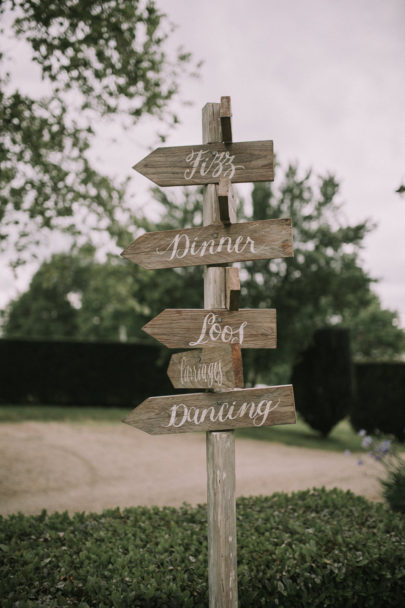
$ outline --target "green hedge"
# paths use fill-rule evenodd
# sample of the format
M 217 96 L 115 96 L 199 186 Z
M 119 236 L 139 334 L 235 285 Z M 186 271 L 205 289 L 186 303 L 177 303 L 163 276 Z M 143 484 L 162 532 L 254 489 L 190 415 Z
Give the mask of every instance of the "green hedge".
M 0 404 L 32 404 L 121 406 L 136 405 L 150 395 L 173 393 L 172 386 L 166 374 L 166 361 L 161 361 L 161 350 L 151 345 L 142 345 L 127 343 L 113 343 L 62 341 L 46 341 L 0 340 Z
M 353 370 L 350 346 L 350 335 L 348 330 L 341 328 L 326 328 L 315 331 L 312 343 L 299 357 L 293 368 L 291 379 L 294 389 L 296 409 L 313 429 L 321 432 L 323 436 L 327 436 L 335 425 L 347 415 L 350 409 L 353 393 Z
M 365 429 L 368 433 L 373 434 L 379 431 L 387 434 L 391 434 L 401 441 L 405 441 L 405 363 L 381 363 L 357 363 L 355 367 L 357 394 L 352 406 L 351 421 L 355 430 Z
M 206 506 L 177 508 L 137 508 L 88 515 L 46 514 L 25 517 L 21 514 L 0 519 L 0 594 L 3 608 L 38 607 L 121 608 L 126 607 L 192 608 L 208 606 L 207 582 Z M 322 489 L 297 493 L 237 499 L 239 607 L 251 608 L 257 606 L 359 608 L 401 607 L 405 594 L 405 517 L 386 510 L 382 505 L 369 502 L 348 492 Z

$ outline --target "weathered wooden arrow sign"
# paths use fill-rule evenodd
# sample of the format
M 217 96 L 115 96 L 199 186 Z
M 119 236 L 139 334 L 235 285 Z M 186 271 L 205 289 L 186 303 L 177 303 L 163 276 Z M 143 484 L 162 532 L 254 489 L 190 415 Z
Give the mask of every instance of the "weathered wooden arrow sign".
M 219 183 L 220 177 L 228 177 L 233 183 L 244 182 L 273 181 L 274 176 L 273 140 L 262 141 L 227 143 L 213 143 L 191 146 L 169 147 L 159 147 L 132 167 L 137 171 L 160 186 L 200 185 L 214 183 Z
M 144 234 L 131 243 L 120 255 L 148 269 L 217 264 L 230 262 L 287 257 L 293 256 L 291 218 L 279 219 L 265 220 L 234 224 L 227 226 L 214 224 L 202 227 L 179 230 L 158 231 Z
M 170 362 L 167 373 L 175 389 L 191 389 L 202 388 L 216 390 L 227 390 L 243 386 L 243 371 L 241 353 L 239 344 L 224 345 L 177 353 L 171 356 Z
M 241 309 L 237 311 L 229 311 L 225 309 L 208 310 L 202 309 L 166 309 L 141 328 L 147 333 L 169 348 L 193 348 L 210 347 L 222 344 L 238 344 L 243 348 L 276 348 L 276 309 Z
M 269 426 L 280 424 L 292 424 L 296 422 L 294 398 L 292 385 L 236 390 L 222 393 L 200 393 L 154 397 L 148 398 L 135 408 L 123 421 L 128 424 L 151 434 L 159 434 L 178 433 L 198 431 L 219 431 L 240 428 Z

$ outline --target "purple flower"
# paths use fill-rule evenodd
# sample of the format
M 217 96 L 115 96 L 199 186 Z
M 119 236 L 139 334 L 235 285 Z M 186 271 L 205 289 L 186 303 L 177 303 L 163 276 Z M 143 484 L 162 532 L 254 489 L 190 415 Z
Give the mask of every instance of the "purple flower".
M 364 429 L 362 429 L 358 431 L 358 436 L 362 437 L 366 435 L 366 430 Z
M 386 440 L 382 442 L 381 441 L 380 448 L 381 452 L 385 455 L 386 454 L 390 451 L 391 446 L 391 442 L 390 440 Z
M 372 438 L 369 436 L 365 436 L 362 442 L 362 447 L 364 448 L 369 447 L 372 443 Z
M 363 461 L 362 459 L 358 459 L 357 461 L 357 465 L 361 466 L 362 464 L 363 466 Z

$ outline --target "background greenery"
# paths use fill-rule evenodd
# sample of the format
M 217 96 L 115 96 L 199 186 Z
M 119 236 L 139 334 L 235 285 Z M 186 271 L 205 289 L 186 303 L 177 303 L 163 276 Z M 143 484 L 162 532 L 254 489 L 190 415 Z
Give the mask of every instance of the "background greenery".
M 70 605 L 85 608 L 90 606 L 124 608 L 131 606 L 169 608 L 207 606 L 207 565 L 206 506 L 192 507 L 184 505 L 181 509 L 139 507 L 87 515 L 78 513 L 69 518 L 68 513 L 25 517 L 21 514 L 0 519 L 0 592 L 4 608 L 20 606 L 66 607 Z M 401 607 L 405 591 L 405 517 L 387 511 L 381 504 L 373 504 L 348 492 L 319 490 L 262 497 L 241 498 L 237 500 L 239 606 L 249 608 L 256 606 L 317 606 L 339 608 Z
M 283 178 L 278 188 L 266 183 L 254 184 L 251 201 L 240 202 L 239 218 L 260 220 L 281 217 L 291 217 L 293 224 L 295 256 L 289 259 L 256 261 L 241 264 L 241 307 L 251 308 L 272 307 L 277 309 L 278 345 L 276 351 L 249 350 L 244 353 L 247 382 L 252 385 L 259 382 L 278 384 L 288 382 L 294 360 L 310 343 L 315 330 L 327 326 L 347 327 L 350 331 L 354 357 L 361 360 L 390 360 L 401 357 L 404 350 L 404 331 L 399 327 L 397 313 L 384 309 L 372 290 L 373 278 L 362 268 L 361 251 L 365 237 L 372 227 L 368 221 L 353 226 L 342 221 L 341 205 L 338 199 L 339 185 L 332 175 L 315 177 L 309 171 L 304 173 L 295 165 L 289 165 L 283 170 Z M 150 271 L 112 256 L 104 264 L 95 260 L 95 249 L 87 245 L 70 254 L 57 254 L 43 264 L 33 278 L 28 290 L 9 305 L 4 317 L 3 330 L 6 337 L 23 337 L 99 339 L 140 339 L 142 326 L 165 308 L 201 308 L 203 300 L 202 267 Z M 189 189 L 176 196 L 157 189 L 153 193 L 161 205 L 161 220 L 154 222 L 139 216 L 133 219 L 137 229 L 152 231 L 201 225 L 202 188 Z
M 8 53 L 15 45 L 5 44 L 0 55 L 0 243 L 0 251 L 8 251 L 13 266 L 35 259 L 41 247 L 47 246 L 49 235 L 69 235 L 69 243 L 99 242 L 102 234 L 104 242 L 120 240 L 132 223 L 133 205 L 127 191 L 127 182 L 113 179 L 97 169 L 91 154 L 91 145 L 98 130 L 113 121 L 116 134 L 122 129 L 131 129 L 143 116 L 155 116 L 161 119 L 162 132 L 159 139 L 164 140 L 166 132 L 179 121 L 172 105 L 179 95 L 179 75 L 195 75 L 199 68 L 188 52 L 181 48 L 171 52 L 166 45 L 174 26 L 152 0 L 143 2 L 80 0 L 1 0 L 0 5 L 0 33 L 25 41 L 41 74 L 40 96 L 21 91 L 14 85 L 13 72 L 17 67 Z

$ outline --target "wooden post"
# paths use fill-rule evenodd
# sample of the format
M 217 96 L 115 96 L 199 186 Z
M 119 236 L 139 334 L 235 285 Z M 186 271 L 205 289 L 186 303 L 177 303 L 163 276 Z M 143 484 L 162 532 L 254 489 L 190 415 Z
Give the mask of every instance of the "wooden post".
M 236 516 L 235 493 L 235 450 L 234 431 L 206 432 L 207 456 L 207 491 L 208 513 L 208 562 L 209 604 L 210 608 L 236 608 L 238 604 L 237 581 Z M 226 276 L 224 267 L 209 266 L 205 268 L 204 283 L 204 308 L 226 308 Z M 221 141 L 222 134 L 219 103 L 209 103 L 202 109 L 203 143 Z M 203 225 L 221 224 L 216 188 L 214 184 L 205 185 L 203 208 Z

